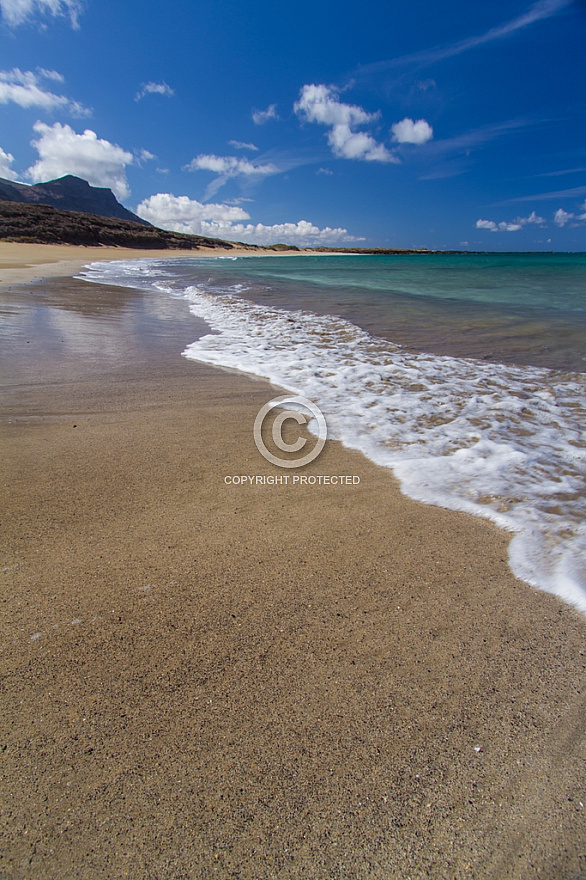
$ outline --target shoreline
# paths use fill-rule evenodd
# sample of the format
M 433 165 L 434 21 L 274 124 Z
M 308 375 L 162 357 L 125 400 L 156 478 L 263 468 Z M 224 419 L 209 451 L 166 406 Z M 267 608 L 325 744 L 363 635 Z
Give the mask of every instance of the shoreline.
M 185 257 L 208 258 L 231 256 L 269 255 L 280 256 L 280 252 L 261 249 L 252 253 L 246 249 L 212 249 L 207 248 L 186 250 L 145 250 L 111 247 L 90 247 L 74 245 L 52 245 L 0 242 L 0 289 L 15 284 L 27 283 L 47 277 L 65 277 L 73 275 L 90 262 L 141 259 L 168 259 Z M 305 251 L 285 253 L 291 256 Z
M 251 425 L 260 406 L 279 391 L 267 382 L 186 360 L 179 355 L 200 329 L 185 303 L 66 278 L 2 292 L 25 318 L 6 353 L 2 416 L 7 557 L 1 562 L 5 619 L 0 632 L 5 680 L 2 738 L 5 764 L 2 871 L 9 877 L 146 876 L 321 878 L 376 877 L 572 878 L 585 870 L 586 827 L 583 789 L 586 620 L 561 602 L 514 579 L 505 560 L 509 537 L 484 520 L 413 502 L 401 494 L 393 474 L 332 441 L 304 474 L 357 473 L 360 485 L 340 487 L 225 486 L 224 474 L 274 473 L 253 447 Z M 46 333 L 46 317 L 59 317 L 61 335 L 52 348 Z

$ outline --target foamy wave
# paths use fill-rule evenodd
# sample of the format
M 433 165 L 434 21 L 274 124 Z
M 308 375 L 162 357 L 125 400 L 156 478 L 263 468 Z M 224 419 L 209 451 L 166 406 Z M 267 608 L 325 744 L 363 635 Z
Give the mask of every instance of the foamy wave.
M 369 335 L 343 319 L 260 307 L 229 295 L 219 297 L 193 287 L 185 292 L 193 312 L 216 332 L 194 342 L 184 353 L 187 357 L 259 375 L 286 389 L 317 401 L 326 416 L 330 436 L 363 453 L 378 464 L 393 468 L 405 493 L 414 499 L 482 516 L 515 533 L 510 546 L 510 565 L 517 576 L 566 600 L 586 611 L 586 583 L 579 566 L 586 550 L 583 491 L 586 455 L 582 434 L 586 382 L 581 373 L 563 376 L 541 369 L 488 364 L 470 360 L 411 353 Z
M 404 492 L 414 499 L 486 517 L 514 534 L 509 550 L 511 568 L 518 577 L 571 603 L 586 613 L 586 582 L 581 563 L 586 554 L 584 407 L 586 376 L 410 352 L 368 334 L 344 319 L 259 306 L 224 291 L 223 296 L 191 286 L 183 293 L 192 311 L 215 331 L 191 344 L 183 354 L 189 358 L 261 376 L 289 391 L 316 400 L 326 416 L 329 436 L 361 452 L 377 464 L 394 469 Z M 150 278 L 157 288 L 177 295 L 178 289 Z M 119 277 L 121 283 L 133 273 L 129 265 Z M 97 281 L 114 272 L 112 268 L 105 273 L 94 272 Z

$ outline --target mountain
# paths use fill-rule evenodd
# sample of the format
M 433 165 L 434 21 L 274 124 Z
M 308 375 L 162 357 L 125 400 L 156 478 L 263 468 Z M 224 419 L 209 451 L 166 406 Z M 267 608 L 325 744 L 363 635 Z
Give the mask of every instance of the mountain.
M 0 190 L 0 240 L 18 242 L 83 245 L 88 246 L 102 245 L 142 249 L 164 249 L 233 248 L 235 243 L 216 239 L 166 231 L 147 224 L 75 211 L 60 210 L 43 204 L 28 204 L 15 201 L 2 201 L 3 195 Z M 257 246 L 239 244 L 239 248 L 254 251 Z
M 0 178 L 0 200 L 30 204 L 46 205 L 62 210 L 80 212 L 129 221 L 148 227 L 150 224 L 122 206 L 109 188 L 91 186 L 87 181 L 72 175 L 66 175 L 60 178 L 30 186 Z

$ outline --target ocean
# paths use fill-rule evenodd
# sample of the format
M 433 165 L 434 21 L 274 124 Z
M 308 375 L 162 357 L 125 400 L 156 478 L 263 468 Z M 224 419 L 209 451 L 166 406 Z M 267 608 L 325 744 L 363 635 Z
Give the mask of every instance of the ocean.
M 419 501 L 485 517 L 511 533 L 509 564 L 516 577 L 556 595 L 586 613 L 586 445 L 585 434 L 586 350 L 586 254 L 443 254 L 393 256 L 340 255 L 151 259 L 90 264 L 80 276 L 94 282 L 122 285 L 186 300 L 193 315 L 204 320 L 210 330 L 182 352 L 186 357 L 264 377 L 285 390 L 313 400 L 325 414 L 329 436 L 395 472 L 404 493 Z

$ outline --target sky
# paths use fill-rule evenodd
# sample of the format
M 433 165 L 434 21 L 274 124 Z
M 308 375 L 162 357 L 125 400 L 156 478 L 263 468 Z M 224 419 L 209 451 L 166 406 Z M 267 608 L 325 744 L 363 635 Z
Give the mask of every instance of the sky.
M 300 245 L 489 250 L 586 251 L 586 0 L 492 0 L 491 4 L 456 0 L 362 0 L 304 0 L 282 5 L 270 0 L 213 0 L 141 0 L 0 0 L 0 177 L 31 184 L 74 173 L 94 185 L 110 187 L 125 206 L 161 228 L 263 244 L 282 242 Z

